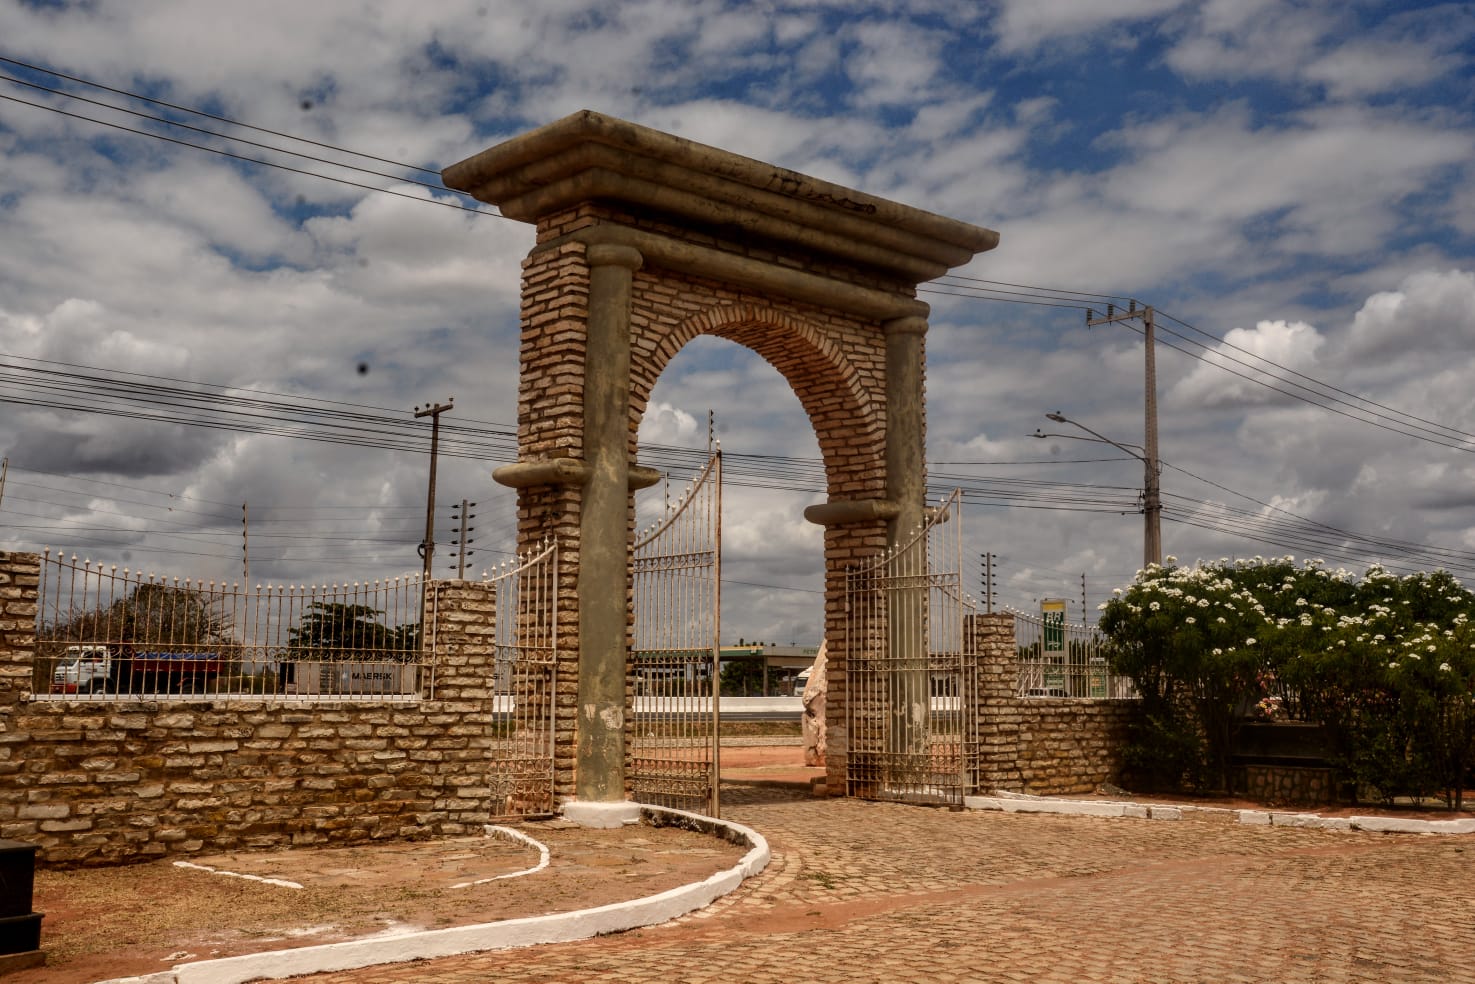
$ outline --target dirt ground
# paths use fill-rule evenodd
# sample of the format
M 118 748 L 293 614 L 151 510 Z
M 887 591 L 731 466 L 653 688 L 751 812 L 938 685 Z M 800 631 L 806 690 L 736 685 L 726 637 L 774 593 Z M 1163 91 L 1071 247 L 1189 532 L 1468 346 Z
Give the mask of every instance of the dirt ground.
M 14 973 L 6 984 L 71 984 L 162 971 L 182 962 L 370 936 L 564 911 L 649 895 L 704 878 L 737 863 L 744 849 L 704 834 L 642 825 L 607 831 L 586 830 L 559 820 L 516 824 L 516 828 L 550 847 L 550 867 L 522 877 L 497 878 L 538 865 L 538 850 L 500 837 L 470 837 L 436 841 L 193 858 L 192 864 L 299 884 L 297 888 L 160 862 L 117 868 L 37 872 L 34 907 L 45 914 L 42 936 L 47 966 Z
M 429 842 L 396 842 L 344 848 L 246 853 L 192 857 L 188 868 L 166 861 L 113 868 L 36 871 L 33 907 L 43 914 L 42 943 L 47 965 L 6 975 L 6 984 L 73 984 L 162 971 L 186 961 L 339 941 L 373 935 L 470 924 L 584 908 L 645 896 L 702 879 L 736 864 L 745 851 L 714 837 L 675 829 L 640 826 L 608 831 L 587 830 L 560 820 L 507 824 L 550 848 L 549 868 L 526 876 L 499 878 L 537 865 L 538 850 L 504 837 L 468 837 Z M 797 744 L 723 749 L 724 778 L 807 783 L 824 770 L 804 768 Z M 300 889 L 273 883 L 264 879 L 294 882 Z
M 249 853 L 191 858 L 192 868 L 161 862 L 117 868 L 37 871 L 34 908 L 45 915 L 41 938 L 48 965 L 7 975 L 5 984 L 71 984 L 162 971 L 185 961 L 337 941 L 416 928 L 429 929 L 571 910 L 644 896 L 701 879 L 736 864 L 744 851 L 708 835 L 642 825 L 609 831 L 586 830 L 558 819 L 508 825 L 549 846 L 550 867 L 527 876 L 502 877 L 537 865 L 538 851 L 505 837 L 468 837 L 429 842 L 393 842 L 346 848 Z M 811 785 L 824 771 L 803 766 L 800 746 L 789 744 L 723 748 L 722 772 L 725 782 Z M 1360 807 L 1322 809 L 1323 814 L 1376 813 L 1443 819 L 1471 816 L 1443 811 L 1387 810 Z M 1264 809 L 1261 803 L 1202 799 L 1201 805 Z M 297 883 L 301 888 L 221 874 L 206 868 Z

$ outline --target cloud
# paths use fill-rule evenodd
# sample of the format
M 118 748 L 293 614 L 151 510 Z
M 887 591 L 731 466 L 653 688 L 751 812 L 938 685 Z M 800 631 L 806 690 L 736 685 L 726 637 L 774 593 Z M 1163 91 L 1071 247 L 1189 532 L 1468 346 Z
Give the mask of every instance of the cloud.
M 959 272 L 962 276 L 1132 296 L 1454 437 L 1475 429 L 1471 374 L 1475 130 L 1467 115 L 1469 13 L 1458 6 L 1332 5 L 1259 0 L 962 3 L 811 0 L 777 7 L 716 0 L 550 1 L 524 9 L 472 0 L 434 5 L 261 3 L 237 8 L 149 0 L 125 5 L 0 5 L 6 51 L 115 85 L 410 165 L 439 167 L 578 108 L 595 109 L 1001 231 L 1003 244 Z M 387 415 L 454 394 L 456 422 L 507 431 L 517 415 L 519 264 L 534 240 L 530 226 L 428 204 L 451 196 L 364 174 L 341 176 L 406 192 L 407 199 L 239 163 L 8 103 L 0 109 L 0 257 L 0 352 L 303 395 Z M 966 551 L 995 553 L 1016 599 L 1077 595 L 1080 576 L 1128 578 L 1141 557 L 1140 463 L 1086 442 L 1031 440 L 1043 411 L 1057 408 L 1118 441 L 1142 436 L 1142 340 L 1125 325 L 1086 330 L 1083 312 L 950 296 L 927 288 L 929 459 L 1009 463 L 935 466 L 931 472 L 1028 491 L 1008 507 L 974 500 L 965 508 Z M 239 502 L 251 500 L 263 575 L 298 580 L 412 568 L 427 483 L 426 455 L 211 432 L 8 405 L 3 441 L 14 481 L 42 463 L 66 492 L 26 492 L 79 543 L 126 543 L 141 556 L 238 571 Z M 1259 511 L 1228 488 L 1354 529 L 1445 544 L 1475 546 L 1475 528 L 1458 507 L 1473 477 L 1457 452 L 1278 396 L 1161 346 L 1162 457 L 1214 484 L 1168 469 L 1164 492 Z M 708 410 L 731 463 L 728 509 L 730 635 L 815 642 L 822 533 L 798 517 L 824 495 L 808 477 L 819 448 L 790 386 L 759 358 L 729 343 L 698 339 L 661 375 L 640 440 L 704 448 Z M 513 543 L 514 494 L 490 483 L 493 459 L 445 454 L 439 463 L 442 502 L 481 501 L 488 558 Z M 1222 532 L 1168 521 L 1168 549 L 1185 557 L 1283 551 L 1225 520 Z M 182 492 L 199 500 L 185 541 L 181 521 L 141 522 Z M 435 176 L 317 148 L 309 152 L 434 181 Z M 8 521 L 9 545 L 31 545 Z
M 1367 299 L 1355 316 L 1348 332 L 1346 361 L 1350 364 L 1371 364 L 1406 363 L 1411 360 L 1430 368 L 1433 361 L 1447 356 L 1468 357 L 1475 348 L 1475 272 L 1449 270 L 1420 272 L 1407 277 L 1397 290 L 1378 292 Z
M 1323 88 L 1331 99 L 1348 100 L 1415 89 L 1459 72 L 1470 60 L 1461 50 L 1475 31 L 1475 19 L 1466 8 L 1450 4 L 1386 14 L 1370 6 L 1366 8 L 1288 4 L 1265 0 L 1216 0 L 1199 7 L 1164 58 L 1168 64 L 1181 73 L 1193 78 L 1294 80 Z
M 1315 328 L 1305 322 L 1260 321 L 1254 329 L 1234 329 L 1226 334 L 1222 343 L 1211 346 L 1201 361 L 1175 384 L 1166 396 L 1175 403 L 1210 408 L 1242 407 L 1283 401 L 1288 398 L 1274 389 L 1278 381 L 1266 378 L 1261 370 L 1268 370 L 1282 377 L 1298 372 L 1308 374 L 1317 371 L 1317 354 L 1325 340 Z M 1270 386 L 1261 385 L 1242 376 L 1269 382 Z
M 1048 41 L 1077 38 L 1120 25 L 1127 25 L 1158 17 L 1182 6 L 1182 0 L 1103 0 L 1087 4 L 1064 0 L 999 0 L 994 26 L 1000 48 L 1008 53 L 1023 53 L 1038 48 Z

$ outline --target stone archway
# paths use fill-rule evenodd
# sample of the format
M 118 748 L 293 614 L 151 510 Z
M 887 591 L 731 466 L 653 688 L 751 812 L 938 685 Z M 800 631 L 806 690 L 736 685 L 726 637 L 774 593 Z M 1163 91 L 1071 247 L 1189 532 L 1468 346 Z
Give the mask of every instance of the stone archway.
M 844 788 L 846 730 L 843 577 L 847 566 L 881 551 L 922 520 L 925 489 L 923 382 L 927 305 L 915 298 L 915 287 L 997 245 L 997 233 L 585 110 L 446 168 L 444 182 L 537 227 L 537 242 L 523 264 L 518 463 L 496 470 L 496 480 L 519 490 L 519 544 L 557 535 L 568 545 L 559 619 L 562 651 L 555 722 L 555 791 L 582 804 L 622 805 L 626 795 L 624 723 L 630 707 L 629 555 L 634 523 L 633 492 L 659 477 L 636 462 L 636 430 L 655 379 L 683 345 L 698 334 L 716 334 L 752 349 L 785 375 L 815 427 L 827 473 L 828 501 L 805 512 L 825 529 L 825 631 L 830 641 L 829 788 Z

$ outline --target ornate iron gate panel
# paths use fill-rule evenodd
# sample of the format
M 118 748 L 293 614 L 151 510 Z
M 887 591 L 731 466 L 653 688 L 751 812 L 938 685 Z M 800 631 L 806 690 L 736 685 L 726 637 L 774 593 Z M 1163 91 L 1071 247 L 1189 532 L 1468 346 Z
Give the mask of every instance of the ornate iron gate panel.
M 846 572 L 848 761 L 847 794 L 864 798 L 958 805 L 973 788 L 973 771 L 977 756 L 976 643 L 971 629 L 977 605 L 962 593 L 962 535 L 959 491 L 954 491 L 945 504 L 933 510 L 914 538 L 870 565 Z
M 485 579 L 494 590 L 496 655 L 490 779 L 493 815 L 524 816 L 554 813 L 554 711 L 556 679 L 559 554 L 557 542 L 548 542 L 537 550 L 516 559 Z
M 640 802 L 719 815 L 719 758 L 721 490 L 721 452 L 716 449 L 702 472 L 661 521 L 636 539 L 633 566 L 634 634 L 633 671 L 634 697 L 628 732 L 632 794 Z

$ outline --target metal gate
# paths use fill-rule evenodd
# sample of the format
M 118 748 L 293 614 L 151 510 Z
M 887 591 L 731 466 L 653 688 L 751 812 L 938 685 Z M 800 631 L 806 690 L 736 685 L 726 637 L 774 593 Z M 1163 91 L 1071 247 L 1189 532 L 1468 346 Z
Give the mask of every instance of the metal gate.
M 662 520 L 636 538 L 633 562 L 634 643 L 633 662 L 633 711 L 627 733 L 633 799 L 646 803 L 719 815 L 720 568 L 721 546 L 721 451 L 714 450 L 705 468 Z
M 955 491 L 943 505 L 931 511 L 915 537 L 869 566 L 849 569 L 846 578 L 847 721 L 848 725 L 847 794 L 864 798 L 959 805 L 972 788 L 977 749 L 975 603 L 962 593 L 962 532 L 960 491 Z
M 495 594 L 495 689 L 489 769 L 493 815 L 526 816 L 554 813 L 554 708 L 556 677 L 559 556 L 557 541 L 549 541 L 484 578 Z

